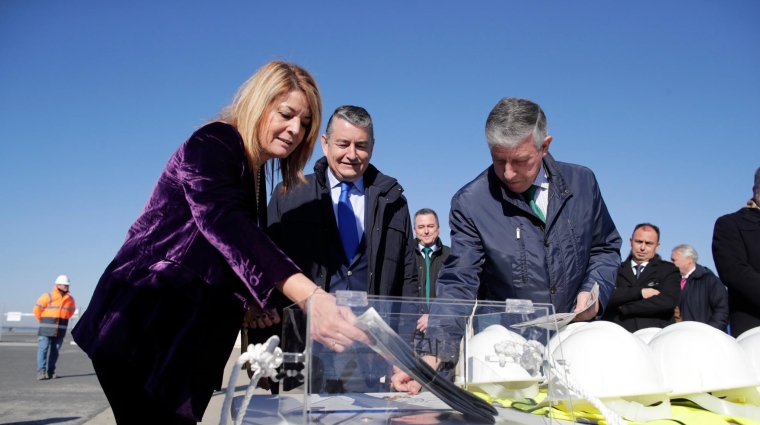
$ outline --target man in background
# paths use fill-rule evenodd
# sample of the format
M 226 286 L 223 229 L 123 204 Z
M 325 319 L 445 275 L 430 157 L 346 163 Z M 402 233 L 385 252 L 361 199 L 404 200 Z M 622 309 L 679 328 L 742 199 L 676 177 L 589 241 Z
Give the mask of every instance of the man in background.
M 424 333 L 427 328 L 429 314 L 430 300 L 436 297 L 435 286 L 439 272 L 443 263 L 449 255 L 450 248 L 442 243 L 439 237 L 440 231 L 438 217 L 435 211 L 426 207 L 416 212 L 414 218 L 414 230 L 416 237 L 416 256 L 418 272 L 418 285 L 420 297 L 425 298 L 426 302 L 422 307 L 423 314 L 417 322 L 417 329 Z
M 760 167 L 754 174 L 753 196 L 744 207 L 733 213 L 725 215 L 717 219 L 714 229 L 712 245 L 713 257 L 718 274 L 728 289 L 730 324 L 731 335 L 735 337 L 740 335 L 745 331 L 760 325 Z
M 707 268 L 697 264 L 698 255 L 695 249 L 689 245 L 683 244 L 675 247 L 671 254 L 671 261 L 679 269 L 681 276 L 681 295 L 679 305 L 680 321 L 696 321 L 704 323 L 726 332 L 729 319 L 728 298 L 725 287 L 716 275 Z
M 663 260 L 658 254 L 660 231 L 658 227 L 649 223 L 637 224 L 630 240 L 631 252 L 629 256 L 621 265 L 613 292 L 603 319 L 619 324 L 631 332 L 650 327 L 662 328 L 675 322 L 675 310 L 681 296 L 679 269 L 671 263 Z
M 40 323 L 38 334 L 37 373 L 37 380 L 54 379 L 58 377 L 55 371 L 60 349 L 65 336 L 69 320 L 74 314 L 76 310 L 75 301 L 69 292 L 70 281 L 66 275 L 59 275 L 55 281 L 55 288 L 50 292 L 42 295 L 38 300 L 33 311 L 35 316 Z

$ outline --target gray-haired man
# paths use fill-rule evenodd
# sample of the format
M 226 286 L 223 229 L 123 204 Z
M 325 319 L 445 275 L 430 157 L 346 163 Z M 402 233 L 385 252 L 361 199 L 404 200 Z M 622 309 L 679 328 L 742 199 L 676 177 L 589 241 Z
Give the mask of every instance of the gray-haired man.
M 546 115 L 536 103 L 524 99 L 504 98 L 494 107 L 487 120 L 485 132 L 493 164 L 456 193 L 452 199 L 450 216 L 451 252 L 440 273 L 437 283 L 437 299 L 446 298 L 473 300 L 479 295 L 487 300 L 523 299 L 553 304 L 556 312 L 572 312 L 585 309 L 594 283 L 599 285 L 599 301 L 575 319 L 588 320 L 601 313 L 613 290 L 620 261 L 621 239 L 607 210 L 594 175 L 588 168 L 555 161 L 548 151 L 553 138 L 547 135 Z M 453 306 L 434 303 L 431 307 L 427 337 L 432 341 L 449 342 L 438 347 L 457 347 L 451 340 L 457 341 L 464 332 L 458 325 L 440 326 L 434 322 L 437 315 L 470 313 L 466 311 L 451 311 Z M 400 371 L 392 378 L 396 390 L 417 392 L 420 385 Z M 425 358 L 431 365 L 456 360 L 458 353 L 440 351 Z
M 675 247 L 671 254 L 671 261 L 679 269 L 681 276 L 681 293 L 679 305 L 680 321 L 698 321 L 712 326 L 726 333 L 729 320 L 728 297 L 725 287 L 720 280 L 711 270 L 698 264 L 698 253 L 691 245 L 683 244 Z

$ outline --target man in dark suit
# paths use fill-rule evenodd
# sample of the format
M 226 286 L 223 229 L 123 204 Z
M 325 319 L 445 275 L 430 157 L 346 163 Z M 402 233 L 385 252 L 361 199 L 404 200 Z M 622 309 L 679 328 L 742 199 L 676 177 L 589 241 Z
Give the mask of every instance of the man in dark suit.
M 268 232 L 273 241 L 294 261 L 307 277 L 330 293 L 340 290 L 360 291 L 372 295 L 417 297 L 415 247 L 409 210 L 402 188 L 396 179 L 382 173 L 370 163 L 375 142 L 372 119 L 365 109 L 357 106 L 340 106 L 331 116 L 321 140 L 324 157 L 316 162 L 313 174 L 306 175 L 306 181 L 284 196 L 278 184 L 268 206 Z M 333 358 L 324 362 L 322 391 L 331 393 L 347 391 L 382 391 L 381 379 L 387 372 L 384 362 L 380 361 L 371 353 L 352 346 L 343 357 L 333 353 L 335 346 L 316 347 L 323 359 Z
M 647 223 L 643 223 L 636 226 L 630 240 L 631 252 L 629 256 L 621 265 L 616 282 L 616 286 L 611 296 L 607 309 L 603 315 L 603 319 L 619 324 L 631 332 L 650 327 L 662 328 L 675 322 L 674 312 L 679 303 L 681 293 L 679 269 L 671 263 L 662 260 L 658 254 L 660 232 L 657 226 Z
M 417 329 L 424 333 L 427 328 L 430 300 L 436 297 L 435 287 L 438 275 L 442 265 L 450 253 L 450 248 L 442 243 L 439 237 L 440 231 L 438 216 L 434 210 L 425 207 L 415 213 L 414 220 L 414 230 L 416 237 L 416 247 L 415 251 L 418 270 L 418 285 L 420 297 L 425 298 L 426 302 L 421 307 L 423 314 L 417 322 Z
M 760 167 L 754 175 L 753 198 L 747 204 L 736 212 L 718 218 L 714 227 L 712 246 L 713 256 L 716 268 L 721 279 L 728 289 L 730 322 L 730 332 L 732 336 L 739 336 L 745 331 L 760 325 Z

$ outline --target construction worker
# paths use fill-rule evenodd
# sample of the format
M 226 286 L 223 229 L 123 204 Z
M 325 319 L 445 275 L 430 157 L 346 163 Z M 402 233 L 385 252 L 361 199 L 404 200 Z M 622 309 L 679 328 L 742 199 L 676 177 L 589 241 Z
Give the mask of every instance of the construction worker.
M 40 323 L 38 335 L 38 349 L 37 360 L 38 380 L 51 379 L 56 379 L 55 369 L 60 349 L 67 329 L 69 320 L 74 314 L 76 309 L 75 302 L 69 291 L 70 281 L 66 275 L 59 275 L 55 281 L 55 288 L 50 292 L 42 295 L 38 300 L 34 308 L 34 314 Z

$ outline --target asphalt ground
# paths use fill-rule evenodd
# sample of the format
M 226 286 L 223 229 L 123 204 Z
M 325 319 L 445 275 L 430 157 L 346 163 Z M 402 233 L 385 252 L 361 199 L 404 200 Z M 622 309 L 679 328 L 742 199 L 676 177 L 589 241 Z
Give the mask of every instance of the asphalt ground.
M 74 425 L 116 425 L 109 404 L 100 386 L 89 358 L 78 346 L 71 344 L 72 339 L 68 333 L 64 340 L 56 367 L 58 379 L 38 381 L 36 367 L 37 333 L 17 333 L 2 333 L 0 340 L 0 425 L 49 425 L 53 424 Z M 222 390 L 214 393 L 200 425 L 219 424 L 226 385 L 235 362 L 240 354 L 240 348 L 235 348 L 231 354 L 224 372 L 224 384 Z M 235 386 L 235 397 L 243 396 L 250 381 L 244 371 L 240 371 Z M 269 394 L 257 388 L 256 394 Z M 227 415 L 230 425 L 232 420 Z
M 56 368 L 57 379 L 38 381 L 36 367 L 37 343 L 37 333 L 3 333 L 0 342 L 0 424 L 29 425 L 36 424 L 83 424 L 110 406 L 99 384 L 91 363 L 86 354 L 77 346 L 72 344 L 70 334 L 65 337 L 60 353 Z

